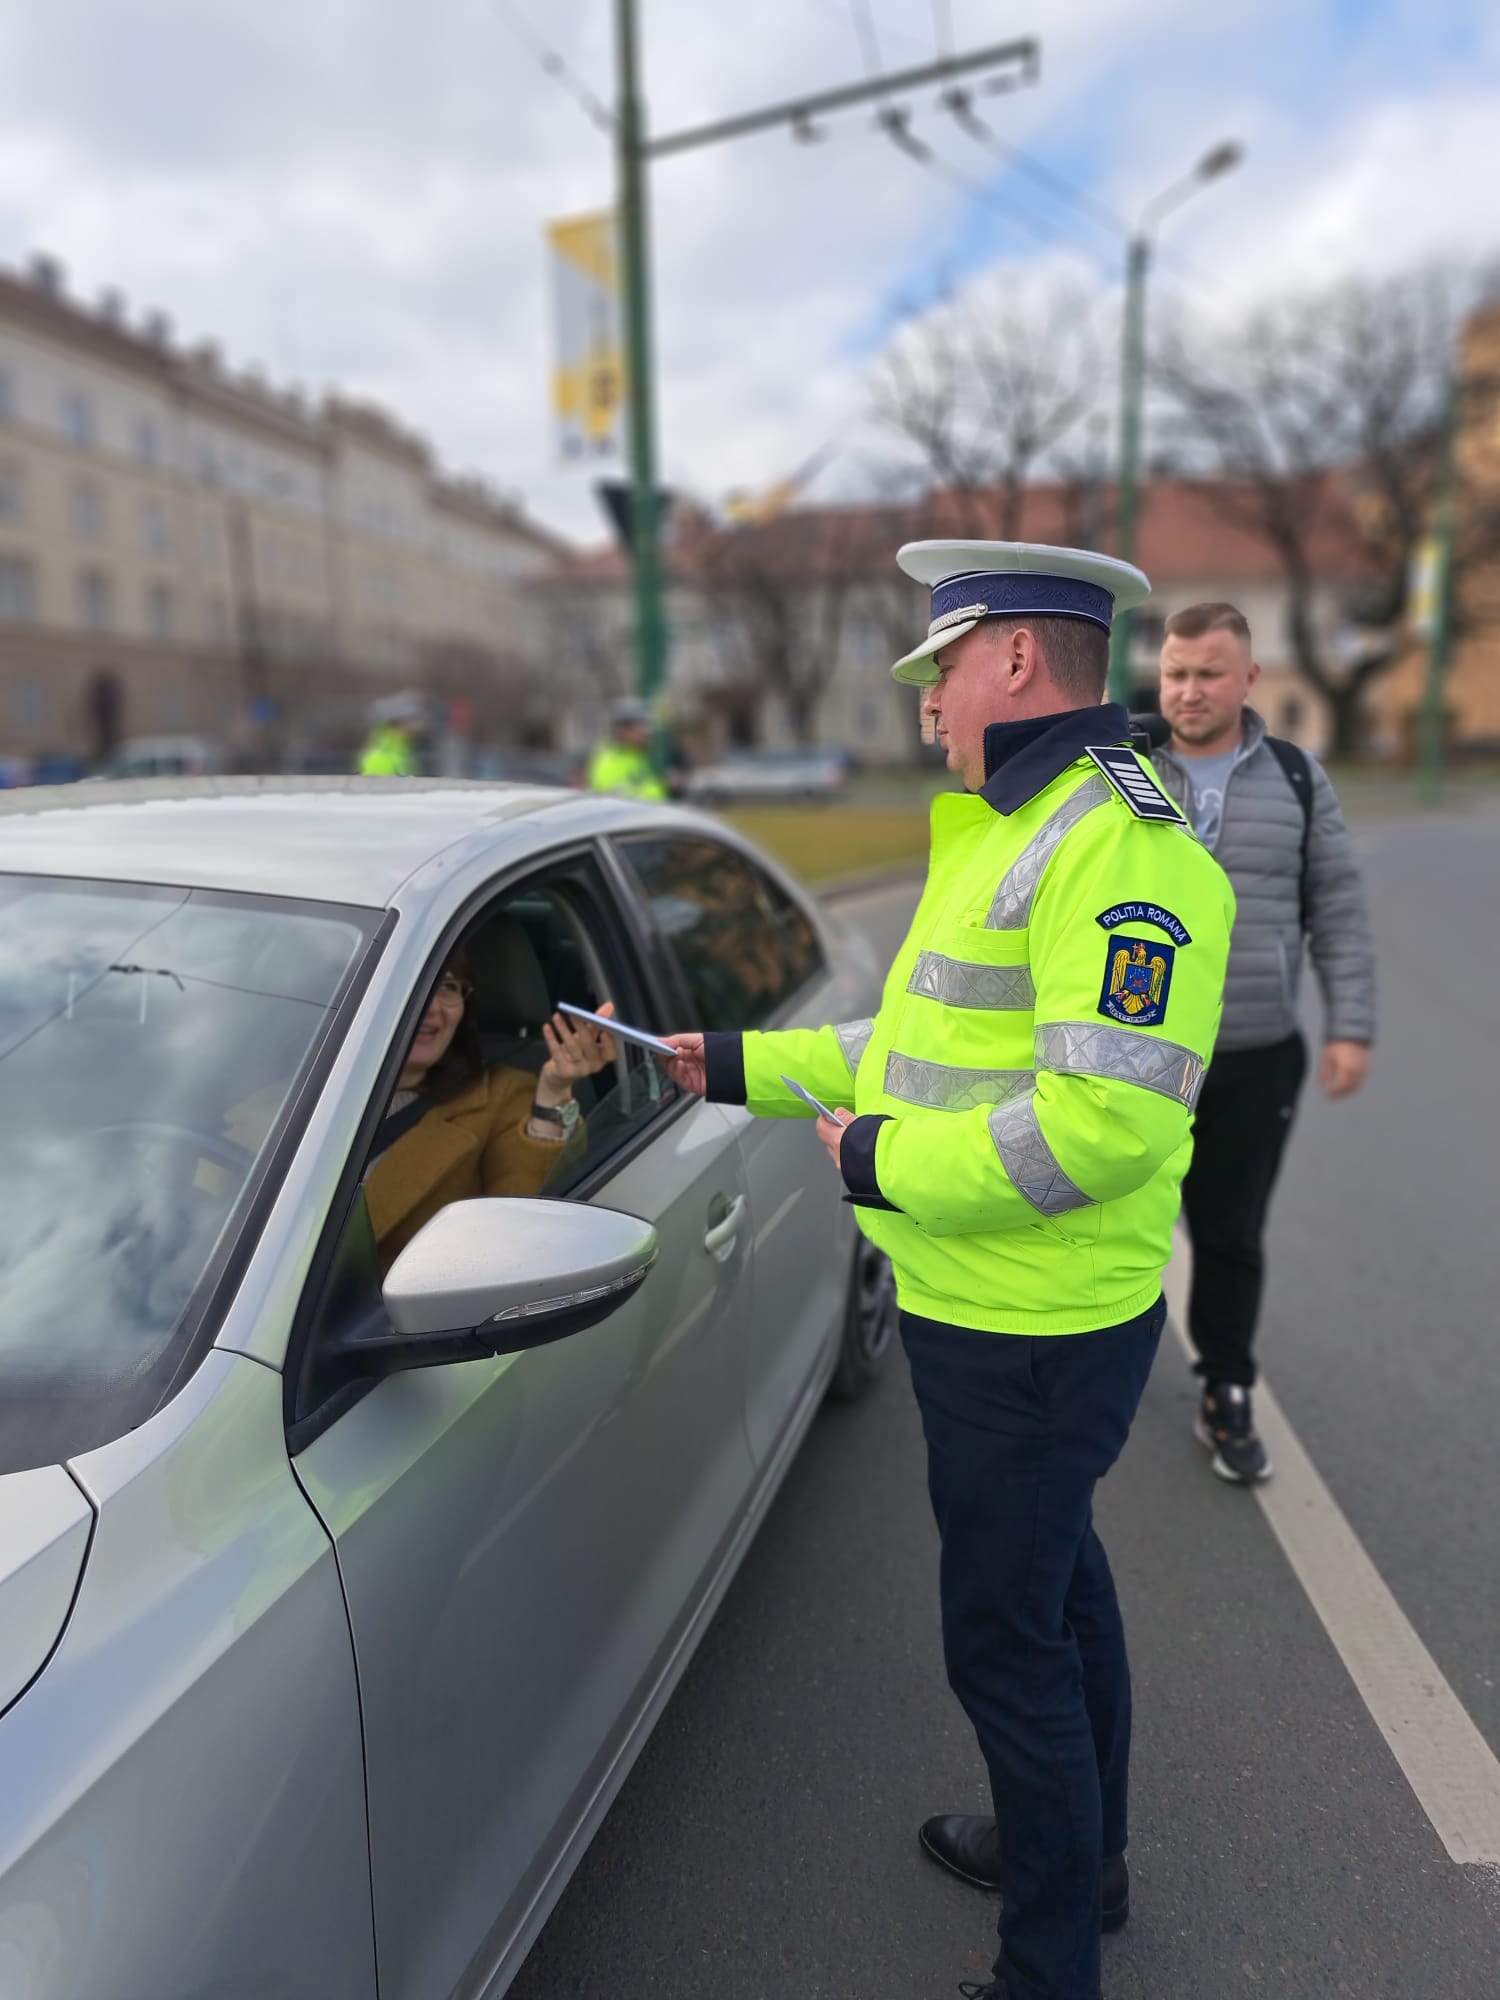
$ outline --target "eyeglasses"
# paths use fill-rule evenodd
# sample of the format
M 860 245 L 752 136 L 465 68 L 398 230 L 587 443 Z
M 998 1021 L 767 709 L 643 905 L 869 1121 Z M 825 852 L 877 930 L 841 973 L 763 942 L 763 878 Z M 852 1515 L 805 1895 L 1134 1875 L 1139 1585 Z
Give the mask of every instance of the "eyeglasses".
M 461 979 L 457 975 L 450 973 L 444 975 L 437 984 L 434 997 L 449 1006 L 462 1006 L 475 991 L 472 983 Z

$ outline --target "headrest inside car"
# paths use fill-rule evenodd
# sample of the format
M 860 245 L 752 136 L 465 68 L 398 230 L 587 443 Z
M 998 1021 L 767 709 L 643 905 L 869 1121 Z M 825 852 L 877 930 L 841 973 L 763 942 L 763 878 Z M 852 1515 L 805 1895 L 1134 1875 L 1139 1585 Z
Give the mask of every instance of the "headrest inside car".
M 485 925 L 469 939 L 468 950 L 477 987 L 476 1004 L 480 1031 L 534 1029 L 551 1016 L 552 1004 L 541 962 L 523 925 L 515 917 L 498 916 Z

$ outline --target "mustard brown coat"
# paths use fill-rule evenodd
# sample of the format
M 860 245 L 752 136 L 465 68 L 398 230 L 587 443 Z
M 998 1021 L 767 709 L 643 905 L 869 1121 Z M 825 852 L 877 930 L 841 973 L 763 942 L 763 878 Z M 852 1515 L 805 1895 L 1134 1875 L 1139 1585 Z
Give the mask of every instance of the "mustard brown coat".
M 575 1157 L 577 1137 L 567 1146 L 533 1137 L 526 1131 L 536 1080 L 527 1072 L 500 1065 L 447 1099 L 436 1104 L 383 1153 L 366 1175 L 365 1191 L 383 1272 L 430 1218 L 452 1202 L 484 1196 L 535 1196 L 564 1156 Z

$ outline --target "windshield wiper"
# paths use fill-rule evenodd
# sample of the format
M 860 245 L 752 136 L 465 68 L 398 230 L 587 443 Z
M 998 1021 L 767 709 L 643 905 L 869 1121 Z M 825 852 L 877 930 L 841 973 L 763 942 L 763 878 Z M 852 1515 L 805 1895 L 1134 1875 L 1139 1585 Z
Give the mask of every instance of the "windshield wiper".
M 184 982 L 176 972 L 169 968 L 154 968 L 132 963 L 117 963 L 106 966 L 106 972 L 140 976 L 146 979 L 153 977 L 169 977 L 181 993 L 186 991 Z M 147 1019 L 149 987 L 143 984 L 140 991 L 139 1024 L 144 1026 Z
M 180 991 L 186 991 L 183 979 L 171 968 L 153 968 L 138 964 L 111 964 L 105 969 L 109 972 L 132 975 L 167 977 L 172 979 Z

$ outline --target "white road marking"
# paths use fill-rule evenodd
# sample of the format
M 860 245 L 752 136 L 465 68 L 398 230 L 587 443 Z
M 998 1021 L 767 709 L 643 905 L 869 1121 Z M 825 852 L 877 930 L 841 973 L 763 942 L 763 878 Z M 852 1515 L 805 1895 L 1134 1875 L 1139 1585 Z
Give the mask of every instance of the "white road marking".
M 1253 1488 L 1256 1501 L 1397 1763 L 1452 1861 L 1500 1867 L 1500 1762 L 1460 1702 L 1381 1577 L 1302 1446 L 1263 1377 L 1255 1390 L 1256 1423 L 1275 1467 L 1272 1479 Z M 1179 1232 L 1164 1285 L 1175 1333 L 1191 1359 L 1185 1328 L 1190 1252 Z

